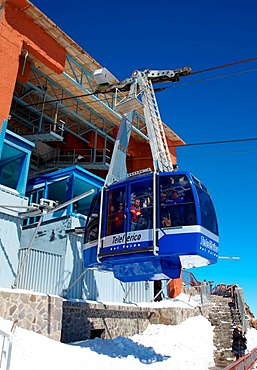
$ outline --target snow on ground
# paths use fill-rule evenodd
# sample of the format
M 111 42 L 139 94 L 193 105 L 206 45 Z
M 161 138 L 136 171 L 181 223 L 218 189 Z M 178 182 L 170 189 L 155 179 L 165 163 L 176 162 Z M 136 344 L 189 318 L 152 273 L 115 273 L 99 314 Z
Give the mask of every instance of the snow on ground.
M 151 302 L 153 303 L 146 302 L 142 302 L 137 304 L 138 306 L 143 307 L 154 307 L 158 308 L 163 307 L 173 307 L 192 308 L 192 309 L 199 305 L 200 297 L 201 296 L 197 296 L 191 297 L 189 296 L 184 293 L 180 293 L 176 298 L 167 298 L 158 302 Z
M 102 339 L 98 338 L 70 344 L 63 344 L 36 333 L 17 327 L 13 337 L 13 345 L 10 370 L 55 370 L 60 368 L 64 370 L 77 370 L 88 369 L 101 370 L 105 368 L 109 370 L 146 370 L 171 370 L 207 370 L 214 365 L 213 356 L 213 328 L 208 320 L 201 316 L 197 316 L 188 319 L 179 325 L 149 325 L 145 332 L 131 337 L 119 337 L 112 339 Z M 160 307 L 174 306 L 178 307 L 195 306 L 183 293 L 176 298 L 150 304 Z M 247 333 L 248 351 L 257 347 L 257 329 L 249 329 Z M 0 318 L 0 329 L 10 332 L 12 322 Z
M 257 330 L 254 328 L 250 328 L 252 329 L 248 329 L 246 333 L 247 343 L 247 352 L 249 352 L 253 349 L 257 347 Z
M 175 326 L 155 325 L 149 325 L 145 332 L 128 338 L 124 337 L 119 337 L 112 339 L 102 339 L 98 338 L 72 344 L 65 344 L 54 341 L 36 333 L 17 327 L 13 339 L 13 346 L 10 370 L 55 370 L 60 367 L 63 370 L 75 370 L 92 368 L 95 370 L 102 370 L 103 366 L 107 369 L 117 370 L 146 369 L 163 370 L 170 369 L 177 370 L 188 369 L 207 370 L 209 366 L 213 364 L 213 329 L 207 319 L 199 316 L 187 320 L 180 325 Z M 0 324 L 1 328 L 9 326 L 9 330 L 12 324 L 1 319 Z

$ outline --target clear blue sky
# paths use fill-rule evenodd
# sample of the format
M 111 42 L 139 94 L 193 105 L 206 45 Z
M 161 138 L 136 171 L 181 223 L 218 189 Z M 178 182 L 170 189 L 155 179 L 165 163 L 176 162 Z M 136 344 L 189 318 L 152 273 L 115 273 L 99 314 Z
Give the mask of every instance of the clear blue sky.
M 179 67 L 189 66 L 195 71 L 257 57 L 257 0 L 230 0 L 198 1 L 186 0 L 179 2 L 171 0 L 147 1 L 109 1 L 57 0 L 50 2 L 42 0 L 31 1 L 103 66 L 107 68 L 120 80 L 130 76 L 133 70 L 141 68 L 158 69 L 171 69 Z M 216 265 L 195 269 L 194 274 L 200 280 L 214 280 L 215 284 L 222 282 L 239 284 L 244 290 L 246 302 L 250 305 L 252 311 L 257 317 L 257 288 L 256 269 L 257 247 L 257 141 L 209 145 L 192 146 L 177 149 L 179 168 L 189 170 L 209 188 L 217 213 L 220 232 L 220 256 L 240 256 L 240 261 L 220 260 Z M 160 110 L 163 121 L 187 143 L 195 143 L 257 138 L 257 60 L 232 67 L 188 77 L 157 95 Z M 214 76 L 228 75 L 215 80 Z

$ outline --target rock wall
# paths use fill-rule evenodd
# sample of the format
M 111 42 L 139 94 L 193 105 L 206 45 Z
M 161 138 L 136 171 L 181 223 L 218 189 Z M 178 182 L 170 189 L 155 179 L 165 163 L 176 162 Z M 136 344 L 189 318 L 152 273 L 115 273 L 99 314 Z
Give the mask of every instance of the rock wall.
M 148 308 L 139 308 L 131 306 L 108 305 L 80 302 L 63 301 L 63 316 L 61 341 L 65 343 L 93 338 L 97 336 L 103 338 L 113 338 L 119 336 L 129 336 L 135 333 L 143 332 L 148 326 L 151 313 Z
M 88 303 L 80 301 L 81 302 L 63 301 L 63 320 L 61 341 L 66 343 L 93 338 L 96 336 L 103 338 L 113 338 L 119 336 L 131 336 L 138 333 L 142 333 L 147 327 L 149 323 L 153 324 L 176 325 L 181 323 L 190 317 L 201 315 L 206 317 L 210 314 L 211 307 L 189 309 L 183 308 L 158 308 L 146 307 L 110 305 Z
M 182 308 L 163 308 L 141 307 L 129 305 L 107 305 L 99 303 L 89 303 L 84 301 L 66 300 L 58 296 L 49 295 L 19 290 L 1 290 L 0 292 L 0 316 L 8 320 L 17 321 L 18 326 L 46 336 L 55 340 L 66 343 L 98 337 L 105 338 L 113 338 L 119 336 L 131 336 L 138 333 L 142 333 L 147 327 L 149 323 L 154 324 L 176 325 L 181 323 L 185 320 L 190 317 L 201 315 L 207 318 L 212 306 L 198 307 L 192 309 Z
M 28 330 L 31 330 L 37 333 L 42 334 L 52 339 L 59 341 L 61 337 L 62 317 L 62 303 L 63 299 L 58 296 L 52 296 L 44 294 L 24 291 L 18 291 L 0 290 L 0 316 L 7 320 L 17 321 L 18 326 Z

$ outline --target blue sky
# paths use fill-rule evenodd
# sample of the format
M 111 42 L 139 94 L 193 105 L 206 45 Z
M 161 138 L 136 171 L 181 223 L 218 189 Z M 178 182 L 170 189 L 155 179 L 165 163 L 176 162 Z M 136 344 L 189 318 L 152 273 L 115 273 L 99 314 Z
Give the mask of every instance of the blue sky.
M 33 3 L 38 7 L 97 61 L 112 72 L 120 80 L 129 77 L 134 69 L 144 68 L 155 69 L 170 69 L 187 66 L 191 67 L 193 72 L 216 66 L 257 57 L 257 2 L 253 0 L 215 0 L 211 2 L 185 0 L 181 3 L 171 0 L 161 0 L 157 2 L 132 0 L 128 2 L 99 0 L 95 2 L 56 0 L 52 2 L 34 0 Z M 178 168 L 189 170 L 207 186 L 212 196 L 218 218 L 220 234 L 220 256 L 240 256 L 238 261 L 220 259 L 216 265 L 195 269 L 194 274 L 200 280 L 214 280 L 214 283 L 236 283 L 243 288 L 246 302 L 257 317 L 256 270 L 257 246 L 256 234 L 257 230 L 257 165 L 257 140 L 243 142 L 190 146 L 177 149 Z M 183 78 L 179 84 L 174 84 L 157 95 L 160 110 L 163 121 L 187 143 L 197 143 L 257 138 L 257 60 L 231 67 Z

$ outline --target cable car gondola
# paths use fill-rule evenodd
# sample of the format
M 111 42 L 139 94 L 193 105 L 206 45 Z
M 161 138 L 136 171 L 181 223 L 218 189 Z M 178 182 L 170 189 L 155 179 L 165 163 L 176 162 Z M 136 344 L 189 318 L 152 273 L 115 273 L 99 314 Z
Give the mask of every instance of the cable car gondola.
M 208 190 L 190 173 L 178 171 L 176 172 L 144 175 L 111 185 L 103 191 L 103 210 L 100 228 L 100 213 L 101 193 L 95 196 L 90 213 L 86 231 L 84 250 L 84 259 L 87 267 L 99 266 L 102 270 L 112 270 L 115 277 L 124 282 L 167 279 L 179 277 L 181 268 L 190 268 L 208 265 L 217 262 L 218 252 L 218 230 L 217 221 L 213 205 Z M 136 208 L 137 216 L 132 212 Z M 102 233 L 98 241 L 99 230 Z
M 179 278 L 182 268 L 190 268 L 204 266 L 218 262 L 218 227 L 214 207 L 209 193 L 206 187 L 195 177 L 191 173 L 182 171 L 173 171 L 173 169 L 152 86 L 152 80 L 162 74 L 151 71 L 144 73 L 136 71 L 128 84 L 131 84 L 127 107 L 123 105 L 122 120 L 114 149 L 109 171 L 103 189 L 94 197 L 89 214 L 85 235 L 85 241 L 83 249 L 85 267 L 113 271 L 115 277 L 124 282 L 156 280 Z M 154 170 L 146 169 L 128 176 L 126 170 L 126 154 L 133 117 L 132 98 L 136 91 L 135 85 L 139 86 L 141 92 L 145 118 L 153 157 Z M 172 82 L 185 72 L 184 70 L 164 71 Z M 124 90 L 128 82 L 126 81 Z

